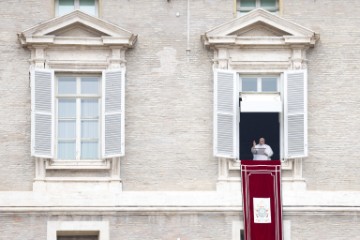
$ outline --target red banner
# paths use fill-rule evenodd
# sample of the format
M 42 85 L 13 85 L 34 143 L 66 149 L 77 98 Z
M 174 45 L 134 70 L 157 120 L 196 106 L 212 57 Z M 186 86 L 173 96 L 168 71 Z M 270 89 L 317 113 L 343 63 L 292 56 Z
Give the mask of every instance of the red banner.
M 264 161 L 246 160 L 241 160 L 241 167 L 242 188 L 243 200 L 244 227 L 245 233 L 245 240 L 282 240 L 282 214 L 281 191 L 281 164 L 279 160 Z

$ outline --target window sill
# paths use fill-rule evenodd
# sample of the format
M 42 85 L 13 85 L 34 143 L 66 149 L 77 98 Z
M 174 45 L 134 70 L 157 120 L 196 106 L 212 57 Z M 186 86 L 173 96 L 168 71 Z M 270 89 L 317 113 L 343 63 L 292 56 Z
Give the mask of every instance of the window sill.
M 107 160 L 80 160 L 76 161 L 68 160 L 53 160 L 49 159 L 51 160 L 46 161 L 46 169 L 73 169 L 77 170 L 84 169 L 84 170 L 91 169 L 110 169 L 110 161 L 106 159 Z

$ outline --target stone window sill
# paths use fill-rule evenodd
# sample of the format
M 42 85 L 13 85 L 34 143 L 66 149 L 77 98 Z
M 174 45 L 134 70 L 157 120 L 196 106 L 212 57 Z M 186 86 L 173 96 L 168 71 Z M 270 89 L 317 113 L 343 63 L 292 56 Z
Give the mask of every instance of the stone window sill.
M 46 169 L 73 169 L 77 170 L 84 169 L 84 170 L 91 169 L 110 169 L 110 161 L 106 159 L 107 160 L 70 160 L 72 161 L 66 160 L 55 160 L 49 159 L 51 160 L 46 161 Z

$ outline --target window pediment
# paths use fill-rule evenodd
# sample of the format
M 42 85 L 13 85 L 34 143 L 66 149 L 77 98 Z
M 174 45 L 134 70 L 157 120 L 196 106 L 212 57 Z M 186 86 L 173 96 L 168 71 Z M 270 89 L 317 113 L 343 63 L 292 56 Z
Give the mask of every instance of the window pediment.
M 63 16 L 53 19 L 30 28 L 20 33 L 19 36 L 20 43 L 25 46 L 38 45 L 55 45 L 59 46 L 64 45 L 70 45 L 103 46 L 101 45 L 109 46 L 113 45 L 126 47 L 127 48 L 133 47 L 138 36 L 129 31 L 110 23 L 77 10 Z
M 290 33 L 280 30 L 262 22 L 258 22 L 250 25 L 241 29 L 230 34 L 228 35 L 235 35 L 239 37 L 280 37 L 286 35 L 290 35 Z
M 92 37 L 99 38 L 103 36 L 109 36 L 109 35 L 103 32 L 98 31 L 98 30 L 80 23 L 75 23 L 73 24 L 57 30 L 53 32 L 46 34 L 47 36 L 66 37 Z
M 249 45 L 273 46 L 290 45 L 314 46 L 319 37 L 314 31 L 284 19 L 263 9 L 256 9 L 245 15 L 223 24 L 206 32 L 203 38 L 205 45 L 209 46 L 224 45 L 234 46 Z

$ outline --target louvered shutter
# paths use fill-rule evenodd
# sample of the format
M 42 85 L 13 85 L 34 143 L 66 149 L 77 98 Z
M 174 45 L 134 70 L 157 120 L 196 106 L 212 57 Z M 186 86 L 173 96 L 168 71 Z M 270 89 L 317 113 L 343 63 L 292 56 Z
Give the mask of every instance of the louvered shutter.
M 284 72 L 284 138 L 285 158 L 289 158 L 306 157 L 308 152 L 307 145 L 307 70 L 292 70 Z
M 46 69 L 35 69 L 31 71 L 31 153 L 33 157 L 53 158 L 54 152 L 54 71 Z
M 238 124 L 238 95 L 236 77 L 236 73 L 232 71 L 218 69 L 214 71 L 214 155 L 218 157 L 234 158 L 238 158 L 239 153 L 238 148 L 238 132 L 237 128 Z
M 103 113 L 102 116 L 102 154 L 103 158 L 115 157 L 124 156 L 124 123 L 125 89 L 125 69 L 118 69 L 116 70 L 107 70 L 103 71 L 103 80 L 102 97 L 103 95 L 102 108 Z

